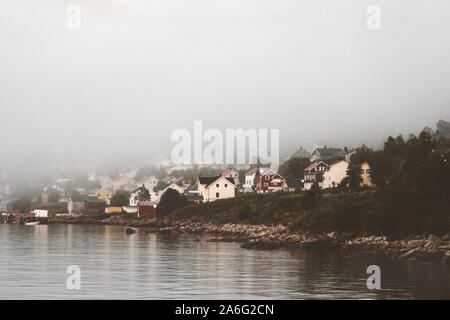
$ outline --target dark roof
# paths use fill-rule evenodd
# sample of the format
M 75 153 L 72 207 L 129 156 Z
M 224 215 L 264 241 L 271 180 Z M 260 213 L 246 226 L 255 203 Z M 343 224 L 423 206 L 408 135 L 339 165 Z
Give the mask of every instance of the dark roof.
M 225 177 L 224 178 L 234 185 L 236 185 L 236 183 L 234 179 L 235 178 Z
M 143 206 L 148 206 L 152 207 L 157 204 L 155 203 L 157 202 L 147 201 L 139 201 L 138 203 L 138 207 Z
M 217 180 L 222 177 L 223 178 L 227 180 L 234 185 L 235 185 L 235 182 L 233 178 L 224 177 L 220 176 L 216 176 L 214 177 L 200 177 L 198 178 L 200 183 L 201 184 L 209 186 L 211 184 Z
M 203 201 L 203 196 L 201 195 L 194 195 L 188 194 L 190 195 L 185 195 L 186 200 L 189 201 Z
M 177 184 L 183 180 L 184 179 L 186 178 L 184 177 L 180 177 L 178 178 L 173 182 L 176 184 Z
M 346 149 L 340 151 L 335 154 L 337 156 L 344 156 L 353 152 L 357 150 L 356 148 L 351 148 L 347 150 L 344 150 Z
M 138 191 L 139 190 L 143 190 L 144 188 L 145 187 L 141 186 L 137 188 L 130 192 L 133 193 L 134 193 Z
M 204 184 L 209 185 L 215 181 L 220 178 L 220 176 L 216 176 L 214 177 L 199 177 L 199 180 L 200 184 Z
M 15 200 L 11 200 L 7 202 L 7 204 L 8 206 L 13 205 L 20 200 L 18 199 L 13 199 Z
M 194 191 L 198 190 L 198 185 L 196 184 L 192 184 L 188 186 L 185 190 L 185 192 Z
M 95 203 L 95 202 L 102 203 L 106 201 L 102 200 L 101 200 L 94 196 L 83 195 L 79 195 L 77 196 L 72 196 L 71 198 L 73 202 L 88 202 Z
M 290 177 L 286 178 L 285 180 L 288 187 L 289 188 L 298 188 L 302 186 L 302 183 L 300 178 Z
M 332 156 L 343 150 L 340 148 L 317 148 L 314 150 L 317 150 L 321 156 Z

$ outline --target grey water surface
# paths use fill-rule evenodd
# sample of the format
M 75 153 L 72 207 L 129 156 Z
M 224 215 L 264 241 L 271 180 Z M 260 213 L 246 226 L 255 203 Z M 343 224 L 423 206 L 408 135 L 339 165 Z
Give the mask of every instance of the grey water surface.
M 128 236 L 122 227 L 95 225 L 53 225 L 23 226 L 1 224 L 0 229 L 0 299 L 431 299 L 435 298 L 450 299 L 450 267 L 435 263 L 427 264 L 411 261 L 400 261 L 377 257 L 326 251 L 284 250 L 265 251 L 241 248 L 239 243 L 209 242 L 207 237 L 187 235 L 174 236 L 151 234 L 141 230 Z M 366 283 L 368 266 L 376 264 L 381 267 L 381 290 L 368 290 Z M 69 266 L 79 266 L 81 286 L 79 290 L 73 289 L 72 274 L 66 272 Z

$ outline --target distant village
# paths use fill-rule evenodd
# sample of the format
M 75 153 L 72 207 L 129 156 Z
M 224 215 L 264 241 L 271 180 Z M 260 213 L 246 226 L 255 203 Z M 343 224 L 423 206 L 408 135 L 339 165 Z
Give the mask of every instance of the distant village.
M 68 194 L 66 187 L 74 180 L 70 178 L 60 178 L 43 187 L 40 198 L 29 213 L 37 217 L 46 218 L 52 213 L 59 215 L 77 215 L 101 213 L 112 214 L 131 214 L 141 217 L 147 215 L 157 215 L 159 204 L 163 195 L 170 189 L 174 190 L 184 197 L 188 204 L 192 205 L 224 199 L 233 198 L 242 194 L 253 193 L 292 192 L 302 190 L 309 190 L 315 185 L 321 189 L 334 188 L 340 185 L 347 173 L 351 157 L 358 149 L 336 148 L 323 146 L 308 153 L 303 149 L 290 157 L 308 157 L 310 162 L 301 175 L 284 177 L 269 166 L 258 165 L 222 168 L 216 167 L 217 174 L 210 176 L 185 177 L 179 175 L 193 167 L 182 164 L 162 169 L 164 177 L 157 177 L 153 174 L 138 177 L 138 169 L 134 168 L 123 169 L 113 178 L 107 175 L 97 176 L 94 172 L 90 174 L 89 180 L 97 182 L 98 188 L 94 190 L 86 190 L 86 188 L 76 188 Z M 20 213 L 19 199 L 11 199 L 4 205 L 2 216 Z M 369 163 L 363 163 L 360 168 L 361 184 L 368 187 L 372 186 Z M 2 185 L 0 190 L 4 198 L 8 194 L 8 186 Z M 115 196 L 122 199 L 115 201 Z

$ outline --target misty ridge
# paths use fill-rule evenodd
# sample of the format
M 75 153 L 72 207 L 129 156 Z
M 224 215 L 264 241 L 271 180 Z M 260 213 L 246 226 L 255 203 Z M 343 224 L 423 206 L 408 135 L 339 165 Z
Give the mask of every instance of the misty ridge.
M 134 174 L 162 176 L 170 169 L 171 133 L 180 127 L 191 131 L 195 120 L 202 120 L 207 128 L 228 129 L 280 129 L 280 159 L 285 160 L 294 154 L 304 156 L 316 146 L 356 148 L 364 144 L 375 149 L 380 148 L 387 136 L 418 134 L 423 127 L 434 127 L 438 119 L 450 120 L 450 50 L 447 10 L 450 2 L 442 0 L 431 6 L 423 1 L 399 1 L 383 4 L 382 29 L 375 31 L 366 29 L 366 3 L 348 4 L 331 1 L 246 0 L 214 1 L 199 0 L 191 1 L 90 0 L 77 1 L 81 16 L 80 30 L 67 29 L 67 8 L 73 1 L 38 1 L 17 0 L 1 2 L 0 98 L 2 150 L 0 160 L 0 191 L 4 199 L 38 194 L 45 188 L 64 184 L 71 189 L 94 189 L 102 185 L 99 177 L 115 178 L 124 174 Z M 205 174 L 213 174 L 220 169 L 203 168 Z M 198 174 L 202 168 L 191 169 Z

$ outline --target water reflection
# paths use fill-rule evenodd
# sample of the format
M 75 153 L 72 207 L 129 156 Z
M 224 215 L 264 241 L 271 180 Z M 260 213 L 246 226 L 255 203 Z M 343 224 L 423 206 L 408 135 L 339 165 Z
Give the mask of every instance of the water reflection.
M 122 299 L 209 299 L 213 298 L 222 299 L 316 299 L 329 298 L 333 299 L 428 298 L 450 298 L 450 267 L 433 264 L 420 264 L 416 262 L 392 261 L 376 257 L 351 256 L 336 252 L 296 251 L 283 250 L 265 251 L 241 249 L 238 243 L 208 242 L 206 238 L 196 241 L 200 237 L 185 235 L 177 236 L 149 234 L 142 230 L 132 235 L 126 235 L 122 227 L 69 225 L 28 226 L 0 225 L 0 299 L 39 298 L 50 299 L 71 298 L 101 299 L 105 298 Z M 382 291 L 369 291 L 366 286 L 366 267 L 372 264 L 380 265 L 382 274 Z M 78 265 L 82 269 L 81 290 L 70 291 L 66 287 L 66 270 L 69 265 Z

